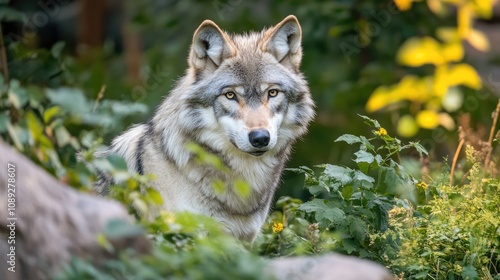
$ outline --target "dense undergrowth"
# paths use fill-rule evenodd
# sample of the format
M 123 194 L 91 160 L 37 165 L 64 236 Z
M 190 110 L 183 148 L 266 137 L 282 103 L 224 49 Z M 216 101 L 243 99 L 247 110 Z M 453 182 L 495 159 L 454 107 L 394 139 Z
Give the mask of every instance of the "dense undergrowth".
M 151 208 L 163 203 L 157 191 L 147 187 L 149 177 L 128 173 L 124 160 L 112 155 L 96 160 L 92 154 L 103 145 L 105 132 L 123 127 L 123 118 L 146 113 L 148 108 L 140 103 L 106 99 L 106 86 L 98 92 L 87 93 L 81 86 L 82 77 L 90 74 L 76 71 L 79 63 L 73 58 L 62 55 L 63 44 L 57 44 L 50 50 L 31 50 L 17 42 L 9 46 L 13 63 L 9 64 L 10 80 L 0 77 L 0 139 L 16 148 L 61 181 L 83 192 L 92 192 L 92 183 L 97 179 L 97 169 L 109 172 L 119 184 L 111 189 L 110 197 L 123 203 L 136 218 L 136 225 L 130 226 L 111 224 L 106 233 L 95 238 L 106 250 L 115 251 L 108 239 L 118 236 L 148 233 L 154 245 L 152 255 L 140 256 L 132 251 L 122 251 L 118 260 L 111 260 L 96 267 L 87 260 L 75 260 L 58 276 L 62 279 L 112 279 L 128 277 L 138 279 L 236 279 L 263 279 L 265 259 L 283 256 L 324 254 L 332 251 L 372 260 L 386 266 L 400 279 L 500 279 L 500 178 L 498 144 L 500 135 L 493 126 L 489 141 L 472 142 L 470 130 L 462 133 L 456 157 L 452 160 L 427 157 L 427 151 L 417 142 L 403 143 L 375 120 L 362 116 L 369 128 L 368 135 L 345 135 L 338 137 L 332 145 L 348 145 L 358 148 L 352 155 L 352 165 L 342 166 L 329 163 L 311 167 L 301 166 L 287 171 L 302 174 L 305 187 L 312 197 L 307 201 L 291 197 L 277 198 L 275 208 L 254 244 L 243 244 L 222 232 L 217 223 L 208 218 L 184 213 L 161 213 L 152 219 L 146 219 Z M 202 162 L 220 165 L 219 161 L 207 152 L 194 149 Z M 78 151 L 88 164 L 77 161 Z

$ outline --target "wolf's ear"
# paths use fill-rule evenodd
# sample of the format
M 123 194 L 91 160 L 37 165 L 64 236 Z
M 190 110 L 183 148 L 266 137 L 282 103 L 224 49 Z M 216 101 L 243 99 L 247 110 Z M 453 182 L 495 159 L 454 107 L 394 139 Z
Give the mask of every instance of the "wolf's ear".
M 224 60 L 235 55 L 236 53 L 236 49 L 233 43 L 227 34 L 218 27 L 213 21 L 205 20 L 198 28 L 195 32 L 193 37 L 193 41 L 189 58 L 189 62 L 191 66 L 198 70 L 206 70 L 215 71 Z
M 279 62 L 285 66 L 290 68 L 295 71 L 298 71 L 302 57 L 301 36 L 302 31 L 299 23 L 296 17 L 292 15 L 289 15 L 277 25 L 269 30 L 265 33 L 261 47 L 262 51 L 268 52 L 274 55 Z

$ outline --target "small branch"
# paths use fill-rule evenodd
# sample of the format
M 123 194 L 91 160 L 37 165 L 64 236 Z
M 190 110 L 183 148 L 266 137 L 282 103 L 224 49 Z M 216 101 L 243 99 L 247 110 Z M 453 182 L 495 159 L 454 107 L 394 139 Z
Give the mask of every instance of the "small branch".
M 492 147 L 493 138 L 495 133 L 495 129 L 497 124 L 497 122 L 500 112 L 500 98 L 499 100 L 495 111 L 492 115 L 493 121 L 492 127 L 491 125 L 490 135 L 488 141 L 489 149 L 485 158 L 484 167 L 484 168 L 486 171 L 490 163 L 492 151 L 493 151 L 493 145 Z
M 8 64 L 7 61 L 6 52 L 6 48 L 4 43 L 3 32 L 1 24 L 0 25 L 0 68 L 2 69 L 2 73 L 4 77 L 4 80 L 7 84 L 9 80 Z
M 456 165 L 458 158 L 459 155 L 462 148 L 464 144 L 465 140 L 463 137 L 460 141 L 454 156 L 451 169 L 450 176 L 450 186 L 454 185 L 453 184 L 453 179 Z
M 97 109 L 100 101 L 104 96 L 104 92 L 106 91 L 106 86 L 107 85 L 103 84 L 96 98 L 94 105 L 93 111 L 94 113 Z

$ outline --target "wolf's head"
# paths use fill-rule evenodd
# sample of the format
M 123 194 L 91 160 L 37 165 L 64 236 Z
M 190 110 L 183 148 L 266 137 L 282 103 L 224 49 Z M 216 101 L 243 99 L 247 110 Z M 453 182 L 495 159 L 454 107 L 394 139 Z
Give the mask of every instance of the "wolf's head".
M 314 116 L 313 103 L 305 80 L 299 70 L 302 55 L 301 40 L 301 28 L 295 16 L 289 16 L 274 27 L 259 33 L 252 33 L 241 35 L 230 35 L 220 29 L 213 21 L 205 20 L 195 32 L 189 58 L 190 67 L 185 82 L 189 84 L 182 95 L 183 105 L 180 112 L 180 125 L 201 143 L 218 150 L 235 149 L 254 156 L 259 156 L 269 151 L 280 152 L 298 137 L 305 133 L 308 124 Z

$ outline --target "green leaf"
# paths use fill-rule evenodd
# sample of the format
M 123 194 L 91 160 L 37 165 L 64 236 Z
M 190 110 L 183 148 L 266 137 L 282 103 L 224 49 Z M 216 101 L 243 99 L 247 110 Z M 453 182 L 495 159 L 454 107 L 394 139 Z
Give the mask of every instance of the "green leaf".
M 10 121 L 9 119 L 8 112 L 5 111 L 5 112 L 0 113 L 0 133 L 3 133 L 7 131 L 7 126 Z
M 33 138 L 36 141 L 40 138 L 43 133 L 43 127 L 42 125 L 34 114 L 34 113 L 30 111 L 26 113 L 25 118 L 29 129 Z
M 345 185 L 351 182 L 352 181 L 351 174 L 353 170 L 346 167 L 342 167 L 340 166 L 327 164 L 325 167 L 324 174 L 333 179 L 339 182 L 343 185 Z
M 470 264 L 463 268 L 461 275 L 463 278 L 464 279 L 474 280 L 475 279 L 479 279 L 479 276 L 475 267 Z
M 10 122 L 8 122 L 7 125 L 7 130 L 12 141 L 16 147 L 19 151 L 23 151 L 24 149 L 19 136 L 20 132 L 18 131 L 20 130 L 18 126 L 12 126 Z
M 39 107 L 42 102 L 46 101 L 46 97 L 44 91 L 40 88 L 36 86 L 31 85 L 27 85 L 26 89 L 28 96 L 29 102 L 29 106 L 33 108 Z
M 365 222 L 358 218 L 354 216 L 349 216 L 347 219 L 348 229 L 349 227 L 349 232 L 354 238 L 360 242 L 361 242 L 366 238 L 368 231 L 368 226 Z
M 139 103 L 114 102 L 108 101 L 110 100 L 106 100 L 100 105 L 105 106 L 110 106 L 113 113 L 117 115 L 124 116 L 141 114 L 145 114 L 148 112 L 148 108 L 145 104 Z
M 337 207 L 332 207 L 334 208 L 328 208 L 320 210 L 316 213 L 316 219 L 319 221 L 326 219 L 332 223 L 335 224 L 340 224 L 344 220 L 346 216 L 344 211 Z
M 349 134 L 345 134 L 337 138 L 334 142 L 338 142 L 343 141 L 347 143 L 348 144 L 360 143 L 362 142 L 360 138 L 360 137 Z
M 428 275 L 428 272 L 427 271 L 423 271 L 413 276 L 416 279 L 427 279 Z
M 349 239 L 343 239 L 342 242 L 343 249 L 349 254 L 351 254 L 355 251 L 357 250 L 357 246 L 353 240 Z
M 311 185 L 307 187 L 309 191 L 312 195 L 317 195 L 324 191 L 328 191 L 329 189 L 323 184 L 318 184 L 314 185 Z
M 355 153 L 356 159 L 354 160 L 357 164 L 359 168 L 362 172 L 367 173 L 371 164 L 375 161 L 375 159 L 374 155 L 368 152 L 363 150 L 360 150 Z
M 226 186 L 224 182 L 221 180 L 217 179 L 212 181 L 212 186 L 216 194 L 220 194 L 225 191 Z
M 111 165 L 114 169 L 123 170 L 127 170 L 127 164 L 125 160 L 120 156 L 116 154 L 111 154 L 106 157 L 106 158 Z
M 61 109 L 57 106 L 53 106 L 46 110 L 43 115 L 43 119 L 45 124 L 49 124 L 49 123 L 52 119 L 54 117 L 60 113 Z
M 246 181 L 238 179 L 234 181 L 234 188 L 236 192 L 240 197 L 245 198 L 249 196 L 251 189 L 250 185 L 246 182 Z
M 154 203 L 156 205 L 161 205 L 163 204 L 163 200 L 161 194 L 156 190 L 152 188 L 147 188 L 147 195 L 148 199 Z
M 138 192 L 134 192 L 132 193 L 131 194 L 132 200 L 132 204 L 135 209 L 141 213 L 144 214 L 148 213 L 149 208 L 147 203 L 141 198 L 139 193 Z
M 46 93 L 48 98 L 53 104 L 57 105 L 66 111 L 70 113 L 75 115 L 80 113 L 91 112 L 92 107 L 85 97 L 83 91 L 79 89 L 62 87 L 55 89 L 46 89 Z
M 120 239 L 124 238 L 137 236 L 143 234 L 144 230 L 140 226 L 133 224 L 131 224 L 126 221 L 119 219 L 111 219 L 108 223 L 105 229 L 104 233 L 107 238 L 114 239 Z
M 352 196 L 354 191 L 352 185 L 347 185 L 349 186 L 344 187 L 341 191 L 342 196 L 346 201 L 351 199 L 351 195 Z
M 55 58 L 59 58 L 61 55 L 63 48 L 64 50 L 65 43 L 64 41 L 60 41 L 60 42 L 55 43 L 52 47 L 50 51 L 53 57 Z
M 360 150 L 355 153 L 357 159 L 353 160 L 357 163 L 361 162 L 365 162 L 371 164 L 375 159 L 374 155 L 368 152 L 363 150 Z
M 370 143 L 370 139 L 369 141 L 366 137 L 363 136 L 360 136 L 361 142 L 360 148 L 363 150 L 370 151 L 374 151 L 375 149 L 374 145 Z
M 59 147 L 63 147 L 70 143 L 72 138 L 70 134 L 65 127 L 61 125 L 62 126 L 59 126 L 54 129 L 57 142 L 57 143 Z
M 21 109 L 23 106 L 27 104 L 28 100 L 28 95 L 25 89 L 21 87 L 20 83 L 16 80 L 11 80 L 10 85 L 8 93 L 8 99 L 10 103 L 11 104 L 17 109 Z
M 303 174 L 308 174 L 312 176 L 314 176 L 314 171 L 310 168 L 306 166 L 299 166 L 299 168 L 287 168 L 284 170 L 289 171 L 296 173 Z
M 101 233 L 102 234 L 98 234 L 97 239 L 97 243 L 103 248 L 107 251 L 111 253 L 114 252 L 114 248 L 113 246 L 108 240 L 105 235 Z
M 358 114 L 358 116 L 359 116 L 364 119 L 366 124 L 367 124 L 371 127 L 378 128 L 376 129 L 381 128 L 381 127 L 378 121 L 370 118 L 366 116 Z
M 421 157 L 422 155 L 423 154 L 428 155 L 428 153 L 426 149 L 418 142 L 410 142 L 409 145 L 410 146 L 415 148 L 419 154 Z
M 306 202 L 299 206 L 299 210 L 305 211 L 306 213 L 310 213 L 325 209 L 327 208 L 327 206 L 324 201 L 325 200 L 319 199 L 313 199 L 312 201 Z
M 107 159 L 103 158 L 97 158 L 92 161 L 92 165 L 96 167 L 99 171 L 105 172 L 109 172 L 113 170 L 113 166 L 111 164 Z
M 366 188 L 370 188 L 372 187 L 374 182 L 375 182 L 375 179 L 357 170 L 355 170 L 353 176 L 354 182 Z
M 18 9 L 11 8 L 7 6 L 0 6 L 0 22 L 27 22 L 27 18 L 25 14 L 17 10 Z

